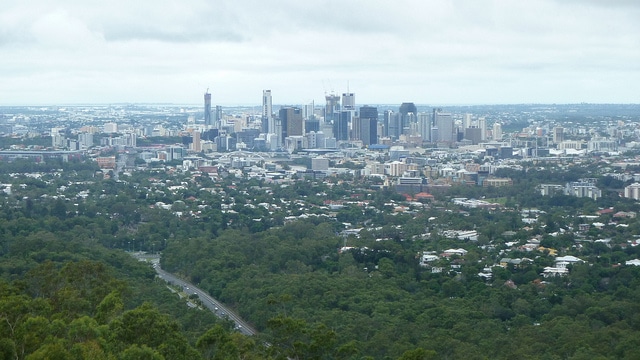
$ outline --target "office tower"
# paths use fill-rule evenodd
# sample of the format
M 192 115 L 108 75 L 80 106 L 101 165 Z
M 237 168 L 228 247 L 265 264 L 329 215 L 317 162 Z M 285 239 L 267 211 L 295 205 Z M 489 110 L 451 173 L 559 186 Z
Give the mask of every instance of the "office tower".
M 464 131 L 464 138 L 471 141 L 472 144 L 475 145 L 479 144 L 482 140 L 481 138 L 482 134 L 481 129 L 476 127 L 469 127 L 471 128 L 466 128 Z
M 324 113 L 325 123 L 329 123 L 336 119 L 340 109 L 340 97 L 331 93 L 330 95 L 325 95 L 326 105 L 325 103 L 325 108 Z
M 493 124 L 493 140 L 494 140 L 498 141 L 502 139 L 502 131 L 501 124 L 497 122 Z
M 422 138 L 423 141 L 430 141 L 431 129 L 432 124 L 430 114 L 428 113 L 423 112 L 419 113 L 417 117 L 418 125 L 418 132 Z
M 438 138 L 434 140 L 432 137 L 432 141 L 443 142 L 453 142 L 457 140 L 457 130 L 454 137 L 454 129 L 455 131 L 454 122 L 451 113 L 445 113 L 440 109 L 434 109 L 434 124 L 437 129 Z
M 314 109 L 315 109 L 315 105 L 313 100 L 308 103 L 302 106 L 303 115 L 303 119 L 306 119 L 304 120 L 315 118 Z
M 79 134 L 78 135 L 78 139 L 79 147 L 82 149 L 87 149 L 93 146 L 93 134 L 91 133 L 81 133 Z
M 223 126 L 222 121 L 223 116 L 222 111 L 222 107 L 218 105 L 215 108 L 215 126 L 220 129 Z
M 390 113 L 389 124 L 389 137 L 394 140 L 396 140 L 403 134 L 402 121 L 402 114 L 398 113 L 392 113 L 391 115 Z
M 320 148 L 324 147 L 324 136 L 323 132 L 319 132 L 311 131 L 305 135 L 307 139 L 307 144 L 308 148 Z
M 381 133 L 383 137 L 389 137 L 389 122 L 390 114 L 393 112 L 390 110 L 385 110 L 383 114 L 382 125 L 382 133 Z
M 626 198 L 630 198 L 636 200 L 640 200 L 640 183 L 636 182 L 625 187 L 624 190 L 624 197 Z
M 355 109 L 355 94 L 353 93 L 343 93 L 342 96 L 342 109 L 345 110 L 351 110 Z
M 430 141 L 433 143 L 437 143 L 439 140 L 440 135 L 439 134 L 439 130 L 437 126 L 438 125 L 432 125 L 430 133 Z
M 137 147 L 137 137 L 136 133 L 131 132 L 123 135 L 125 141 L 125 145 L 128 146 L 133 147 Z
M 415 121 L 415 117 L 417 113 L 417 109 L 414 103 L 406 102 L 401 104 L 399 109 L 400 119 L 400 130 L 401 134 L 405 134 L 410 135 L 411 123 Z
M 487 128 L 486 124 L 486 120 L 484 117 L 480 117 L 477 122 L 478 126 L 477 126 L 480 130 L 481 137 L 481 141 L 485 141 L 487 140 L 486 133 Z
M 359 108 L 360 116 L 360 136 L 363 143 L 365 145 L 377 144 L 377 135 L 378 112 L 377 107 L 367 106 L 363 106 Z
M 106 133 L 117 133 L 118 131 L 118 124 L 113 122 L 108 122 L 110 123 L 105 123 L 103 126 L 103 132 Z
M 316 132 L 320 131 L 320 121 L 314 117 L 311 117 L 311 118 L 304 120 L 305 124 L 305 133 L 307 133 L 312 131 Z
M 207 90 L 204 95 L 204 105 L 205 103 L 204 112 L 204 121 L 206 126 L 212 126 L 214 125 L 211 114 L 211 95 L 207 88 Z
M 304 122 L 302 116 L 302 110 L 297 107 L 284 107 L 279 110 L 279 117 L 281 125 L 281 141 L 284 141 L 285 138 L 291 136 L 300 136 L 304 135 Z
M 384 110 L 384 116 L 382 120 L 384 128 L 382 135 L 391 139 L 396 140 L 400 135 L 398 121 L 398 115 L 391 110 Z
M 353 110 L 343 110 L 339 112 L 339 116 L 334 122 L 333 129 L 333 133 L 337 141 L 345 141 L 349 139 L 349 124 L 351 121 L 355 111 Z
M 323 133 L 325 138 L 336 138 L 334 137 L 333 128 L 333 124 L 327 123 L 323 123 L 320 127 L 320 132 L 322 132 Z
M 64 147 L 65 143 L 65 129 L 63 128 L 52 128 L 51 130 L 52 146 L 55 147 Z
M 256 138 L 258 138 L 260 134 L 260 129 L 248 129 L 246 128 L 234 134 L 236 139 L 236 144 L 244 144 L 247 149 L 255 149 Z
M 219 152 L 232 151 L 236 149 L 236 139 L 231 136 L 227 134 L 223 134 L 219 136 L 215 140 L 218 153 Z
M 362 127 L 362 122 L 360 117 L 358 116 L 353 116 L 351 122 L 350 134 L 349 139 L 352 140 L 362 140 L 362 133 L 361 135 Z
M 563 141 L 564 141 L 564 131 L 563 127 L 554 127 L 553 130 L 553 142 L 557 144 Z
M 463 125 L 463 129 L 466 129 L 471 127 L 472 125 L 472 114 L 468 113 L 467 112 L 464 116 Z
M 194 152 L 198 152 L 198 153 L 202 151 L 201 143 L 201 139 L 200 132 L 198 131 L 194 131 L 193 134 L 192 149 Z
M 171 146 L 167 149 L 168 157 L 167 161 L 178 160 L 182 160 L 185 154 L 184 148 L 180 146 Z
M 272 105 L 272 99 L 271 90 L 263 90 L 262 115 L 262 133 L 275 133 L 275 124 L 273 116 Z

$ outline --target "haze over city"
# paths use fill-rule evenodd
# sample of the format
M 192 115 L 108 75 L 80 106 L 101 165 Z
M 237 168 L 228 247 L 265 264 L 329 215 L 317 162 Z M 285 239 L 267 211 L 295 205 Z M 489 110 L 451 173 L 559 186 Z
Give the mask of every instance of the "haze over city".
M 272 89 L 275 104 L 322 103 L 325 93 L 357 92 L 359 104 L 391 104 L 411 101 L 420 104 L 495 104 L 518 103 L 637 103 L 640 85 L 640 1 L 567 1 L 553 0 L 521 1 L 396 1 L 392 2 L 344 1 L 299 2 L 286 0 L 272 1 L 114 1 L 98 3 L 69 0 L 52 2 L 7 0 L 0 11 L 0 105 L 36 105 L 90 103 L 201 103 L 203 94 L 209 87 L 215 105 L 260 104 L 263 89 Z

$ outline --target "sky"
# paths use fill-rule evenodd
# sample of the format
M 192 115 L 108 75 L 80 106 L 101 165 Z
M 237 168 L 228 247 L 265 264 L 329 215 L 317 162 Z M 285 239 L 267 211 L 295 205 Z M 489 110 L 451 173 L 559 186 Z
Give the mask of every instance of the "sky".
M 261 105 L 262 89 L 272 90 L 274 104 L 323 104 L 325 94 L 353 91 L 357 105 L 394 104 L 404 102 L 435 105 L 552 103 L 640 103 L 640 0 L 322 0 L 312 1 L 290 0 L 3 0 L 0 9 L 0 105 L 23 105 L 151 103 L 200 104 L 207 89 L 211 92 L 214 105 Z

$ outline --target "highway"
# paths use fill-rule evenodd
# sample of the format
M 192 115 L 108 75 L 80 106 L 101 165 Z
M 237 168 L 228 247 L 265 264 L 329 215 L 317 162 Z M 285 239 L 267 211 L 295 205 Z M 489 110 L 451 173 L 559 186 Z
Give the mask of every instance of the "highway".
M 234 312 L 215 299 L 211 297 L 208 293 L 192 284 L 177 277 L 176 276 L 161 269 L 158 255 L 150 255 L 138 253 L 138 254 L 133 255 L 140 260 L 146 260 L 152 263 L 158 277 L 171 284 L 182 287 L 183 291 L 188 295 L 196 294 L 200 300 L 202 304 L 210 310 L 217 316 L 221 318 L 228 318 L 234 322 L 236 330 L 245 335 L 254 335 L 258 332 L 249 325 Z

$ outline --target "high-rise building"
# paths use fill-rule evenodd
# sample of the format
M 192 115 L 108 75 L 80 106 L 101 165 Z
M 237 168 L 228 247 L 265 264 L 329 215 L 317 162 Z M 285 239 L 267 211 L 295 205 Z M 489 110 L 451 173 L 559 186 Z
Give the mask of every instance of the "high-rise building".
M 336 119 L 340 109 L 340 97 L 334 94 L 325 95 L 326 102 L 324 113 L 325 123 L 329 123 Z
M 381 133 L 383 137 L 389 137 L 389 119 L 392 112 L 391 110 L 385 110 L 383 114 L 382 125 L 382 133 Z
M 391 110 L 385 110 L 384 115 L 383 121 L 384 129 L 383 136 L 388 137 L 394 140 L 398 138 L 401 132 L 399 123 L 398 122 L 399 116 Z
M 193 151 L 198 153 L 202 151 L 201 140 L 200 132 L 198 131 L 194 131 L 193 134 L 192 149 Z
M 52 146 L 55 147 L 63 147 L 65 144 L 65 129 L 63 128 L 52 128 L 51 130 Z
M 171 146 L 167 148 L 168 158 L 167 160 L 171 161 L 172 160 L 182 160 L 185 154 L 185 150 L 183 147 L 179 146 Z
M 493 124 L 493 140 L 494 140 L 498 141 L 502 139 L 502 131 L 501 124 L 497 122 Z
M 417 108 L 414 103 L 406 102 L 401 104 L 399 109 L 400 119 L 400 130 L 401 134 L 410 135 L 411 124 L 415 122 L 417 113 Z
M 557 144 L 562 142 L 563 140 L 564 142 L 564 131 L 563 127 L 558 126 L 553 128 L 553 142 Z
M 445 113 L 440 109 L 434 109 L 434 124 L 437 129 L 438 138 L 434 139 L 432 135 L 432 142 L 453 142 L 457 140 L 457 130 L 454 136 L 454 130 L 456 130 L 453 119 L 451 113 Z
M 304 135 L 304 123 L 302 115 L 302 110 L 297 107 L 284 107 L 279 110 L 279 117 L 281 124 L 281 141 L 284 141 L 285 138 L 291 136 L 300 136 Z
M 214 125 L 211 112 L 211 95 L 207 88 L 207 90 L 204 95 L 204 121 L 206 126 L 212 126 Z
M 477 122 L 478 126 L 478 127 L 480 130 L 481 137 L 481 141 L 485 141 L 487 140 L 486 133 L 487 128 L 486 124 L 486 120 L 484 117 L 480 117 Z
M 310 119 L 315 118 L 314 110 L 315 106 L 313 101 L 310 101 L 310 102 L 302 106 L 303 118 L 303 119 L 307 120 Z
M 272 103 L 272 99 L 271 90 L 263 90 L 262 113 L 262 132 L 267 133 L 275 133 L 275 122 L 273 116 Z
M 342 109 L 345 110 L 351 110 L 355 109 L 355 94 L 353 93 L 343 93 L 342 96 Z
M 636 200 L 640 200 L 640 183 L 636 182 L 625 187 L 624 190 L 624 197 L 626 198 L 630 198 Z
M 428 113 L 423 112 L 419 113 L 417 117 L 418 125 L 418 131 L 423 141 L 427 141 L 427 142 L 431 140 L 430 136 L 430 132 L 432 124 L 430 114 Z
M 339 117 L 334 121 L 333 130 L 334 137 L 339 141 L 344 141 L 349 140 L 349 125 L 355 112 L 354 110 L 343 110 L 339 112 Z
M 349 138 L 351 140 L 362 140 L 362 122 L 360 117 L 358 116 L 354 116 L 351 120 L 351 127 L 350 131 L 351 131 Z
M 314 117 L 311 117 L 311 118 L 304 120 L 305 124 L 305 133 L 307 133 L 312 131 L 316 132 L 320 131 L 320 121 Z
M 367 106 L 363 106 L 359 108 L 360 115 L 360 138 L 365 146 L 366 145 L 377 144 L 377 140 L 378 134 L 377 135 L 378 112 L 377 107 Z
M 223 116 L 222 107 L 218 105 L 215 108 L 215 126 L 220 129 L 223 126 L 222 121 Z
M 82 149 L 87 149 L 93 146 L 93 134 L 91 133 L 81 133 L 79 134 L 78 135 L 78 139 L 79 147 Z
M 479 144 L 482 140 L 481 138 L 482 136 L 482 132 L 480 128 L 474 127 L 469 127 L 464 130 L 464 138 L 471 141 L 472 144 L 475 145 Z
M 113 122 L 108 122 L 110 123 L 105 123 L 103 126 L 103 132 L 106 133 L 117 133 L 118 131 L 118 124 Z
M 468 113 L 467 112 L 464 116 L 463 125 L 463 129 L 466 129 L 471 127 L 472 125 L 472 114 Z
M 324 146 L 324 136 L 323 132 L 319 132 L 311 131 L 305 135 L 307 139 L 307 144 L 308 148 L 323 148 Z

